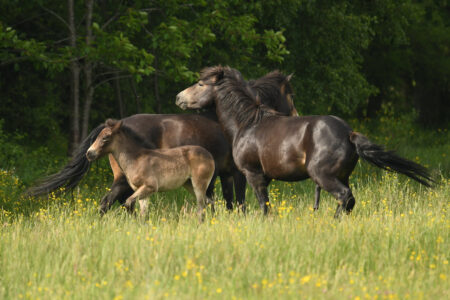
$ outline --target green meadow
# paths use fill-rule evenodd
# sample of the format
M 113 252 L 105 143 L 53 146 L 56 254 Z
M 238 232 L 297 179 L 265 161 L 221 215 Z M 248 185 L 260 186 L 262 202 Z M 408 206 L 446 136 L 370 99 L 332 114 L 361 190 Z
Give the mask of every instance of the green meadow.
M 437 182 L 433 189 L 427 189 L 401 175 L 385 172 L 360 160 L 351 178 L 351 186 L 357 202 L 353 213 L 338 220 L 332 219 L 337 203 L 328 193 L 323 192 L 319 211 L 313 212 L 314 185 L 309 181 L 292 183 L 274 182 L 270 185 L 271 210 L 267 217 L 262 216 L 251 188 L 247 188 L 248 213 L 227 212 L 221 195 L 220 184 L 216 183 L 216 215 L 208 213 L 205 223 L 199 224 L 195 212 L 195 201 L 186 191 L 178 190 L 152 196 L 148 216 L 145 220 L 129 215 L 117 205 L 102 218 L 98 214 L 98 203 L 107 190 L 112 179 L 105 160 L 92 165 L 90 173 L 72 193 L 51 194 L 48 198 L 27 198 L 20 195 L 25 190 L 24 169 L 0 170 L 0 299 L 7 299 L 444 299 L 449 297 L 450 221 L 449 133 L 445 130 L 416 132 L 412 129 L 386 132 L 381 123 L 374 140 L 396 148 L 401 155 L 428 166 Z M 356 128 L 364 133 L 367 127 L 360 125 Z M 55 163 L 54 172 L 61 164 Z

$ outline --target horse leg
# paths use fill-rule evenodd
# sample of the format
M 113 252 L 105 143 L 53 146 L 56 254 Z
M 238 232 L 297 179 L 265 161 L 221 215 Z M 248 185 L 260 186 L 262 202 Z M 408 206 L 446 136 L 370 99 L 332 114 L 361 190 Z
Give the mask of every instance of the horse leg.
M 196 196 L 197 202 L 197 212 L 199 220 L 202 223 L 205 217 L 205 207 L 208 202 L 211 206 L 212 213 L 214 214 L 215 210 L 214 206 L 214 202 L 211 198 L 207 197 L 206 193 L 208 186 L 209 180 L 206 179 L 212 178 L 206 174 L 202 174 L 196 173 L 198 174 L 192 174 L 196 176 L 191 177 L 191 181 L 194 192 Z
M 260 208 L 263 209 L 264 215 L 267 215 L 268 211 L 269 198 L 268 196 L 267 187 L 269 182 L 262 173 L 253 173 L 247 172 L 246 174 L 246 178 L 249 183 L 253 189 L 259 202 Z
M 228 174 L 225 174 L 220 176 L 221 185 L 222 189 L 223 196 L 226 201 L 226 207 L 230 212 L 233 208 L 233 177 Z
M 214 197 L 214 193 L 215 183 L 217 176 L 217 175 L 215 172 L 208 186 L 206 193 L 207 197 L 211 199 Z M 193 193 L 193 190 L 192 191 Z
M 109 154 L 108 156 L 110 164 L 113 174 L 114 178 L 113 183 L 111 187 L 111 191 L 106 195 L 105 195 L 101 201 L 100 208 L 100 214 L 103 215 L 108 211 L 115 201 L 119 201 L 120 204 L 123 204 L 128 197 L 134 192 L 129 185 L 123 172 L 119 165 L 112 154 Z
M 321 186 L 320 187 L 329 192 L 338 200 L 338 205 L 334 217 L 339 218 L 342 212 L 342 211 L 346 211 L 347 214 L 349 214 L 353 208 L 355 204 L 355 200 L 352 194 L 351 190 L 348 186 L 348 184 L 344 184 L 335 177 L 321 176 L 316 177 L 317 184 Z
M 246 179 L 244 175 L 240 172 L 236 170 L 233 175 L 234 182 L 235 196 L 238 204 L 243 213 L 245 214 L 246 210 L 245 201 L 246 183 Z
M 125 201 L 133 192 L 126 179 L 124 175 L 114 180 L 113 184 L 112 184 L 110 192 L 105 195 L 101 201 L 100 206 L 100 213 L 102 217 L 111 207 L 115 201 L 119 201 L 120 204 L 123 204 Z
M 145 217 L 147 213 L 148 207 L 149 196 L 145 197 L 147 198 L 139 199 L 140 210 L 140 214 L 141 218 L 143 218 Z
M 318 210 L 319 209 L 320 197 L 321 188 L 320 186 L 316 184 L 315 191 L 315 199 L 314 210 Z
M 207 201 L 206 198 L 206 189 L 202 189 L 202 187 L 200 186 L 196 186 L 194 183 L 193 186 L 197 201 L 197 212 L 199 220 L 200 224 L 201 223 L 204 221 L 205 215 L 205 209 Z
M 127 209 L 129 213 L 133 213 L 136 200 L 139 198 L 143 199 L 148 197 L 151 193 L 155 192 L 155 189 L 151 186 L 142 185 L 142 186 L 137 189 L 130 197 L 128 197 L 124 205 L 126 209 Z M 141 212 L 142 214 L 142 209 Z
M 351 197 L 348 200 L 345 209 L 347 214 L 351 213 L 351 212 L 353 209 L 356 201 L 355 200 L 354 196 L 351 193 Z M 348 181 L 348 177 L 347 179 L 342 181 L 346 187 L 350 190 Z
M 188 180 L 183 186 L 190 194 L 197 198 L 197 194 L 196 194 L 191 180 Z M 206 204 L 212 205 L 211 206 L 211 210 L 213 215 L 215 212 L 214 202 L 211 197 L 208 197 L 208 193 L 206 191 Z

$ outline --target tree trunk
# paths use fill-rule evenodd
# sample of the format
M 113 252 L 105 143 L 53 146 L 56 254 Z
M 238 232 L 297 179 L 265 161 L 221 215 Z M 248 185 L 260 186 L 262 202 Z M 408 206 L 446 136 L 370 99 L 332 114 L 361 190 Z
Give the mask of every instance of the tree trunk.
M 155 64 L 154 83 L 154 88 L 155 100 L 156 104 L 155 107 L 155 111 L 159 114 L 161 114 L 162 106 L 162 105 L 159 93 L 158 73 L 157 71 L 158 69 L 158 63 L 157 56 L 155 53 L 154 60 Z
M 72 111 L 70 115 L 70 120 L 71 136 L 69 144 L 69 154 L 72 154 L 75 149 L 77 149 L 80 142 L 80 132 L 79 121 L 80 117 L 79 112 L 80 86 L 80 68 L 79 63 L 77 57 L 73 57 L 70 66 L 71 77 L 71 81 L 70 85 L 71 91 L 70 103 Z M 68 0 L 68 13 L 69 35 L 69 43 L 75 53 L 77 45 L 76 44 L 76 32 L 74 10 L 74 0 Z
M 114 84 L 116 93 L 116 97 L 118 102 L 120 118 L 123 119 L 125 114 L 124 111 L 123 99 L 121 93 L 121 89 L 119 76 L 119 72 L 117 72 L 117 75 L 115 79 L 114 80 Z
M 86 92 L 84 105 L 83 110 L 82 136 L 82 140 L 84 140 L 88 134 L 89 123 L 89 119 L 91 107 L 94 95 L 94 89 L 92 77 L 93 69 L 93 65 L 88 56 L 85 61 L 84 69 L 85 79 Z M 90 47 L 92 43 L 93 38 L 92 31 L 92 24 L 93 4 L 93 0 L 87 0 L 86 3 L 86 47 Z
M 133 78 L 129 78 L 131 79 L 129 81 L 135 97 L 136 105 L 136 113 L 141 113 L 141 103 L 139 94 L 138 94 L 136 86 Z

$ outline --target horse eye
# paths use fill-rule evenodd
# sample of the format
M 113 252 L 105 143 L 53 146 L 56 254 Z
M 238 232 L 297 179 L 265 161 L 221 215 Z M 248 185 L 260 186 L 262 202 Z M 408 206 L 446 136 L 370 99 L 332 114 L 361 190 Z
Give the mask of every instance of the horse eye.
M 199 82 L 198 84 L 201 88 L 203 85 L 205 85 Z

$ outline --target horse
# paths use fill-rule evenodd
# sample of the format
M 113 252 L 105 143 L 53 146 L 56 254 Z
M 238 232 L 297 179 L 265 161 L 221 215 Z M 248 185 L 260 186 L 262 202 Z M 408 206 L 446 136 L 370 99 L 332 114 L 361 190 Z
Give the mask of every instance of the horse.
M 246 181 L 244 175 L 240 173 L 234 164 L 231 154 L 231 145 L 225 137 L 214 111 L 209 111 L 198 114 L 138 114 L 122 119 L 124 125 L 130 128 L 141 136 L 153 148 L 171 148 L 186 145 L 198 145 L 208 150 L 213 156 L 216 164 L 214 176 L 207 191 L 208 198 L 213 196 L 214 184 L 216 176 L 220 176 L 223 195 L 228 210 L 233 210 L 233 184 L 236 201 L 241 208 L 245 212 L 245 191 Z M 98 135 L 105 127 L 101 124 L 92 130 L 75 152 L 71 160 L 60 171 L 41 180 L 35 186 L 28 189 L 27 194 L 31 196 L 36 196 L 49 193 L 64 187 L 66 191 L 75 187 L 88 171 L 91 163 L 85 157 L 86 151 L 95 140 Z M 278 71 L 274 71 L 258 79 L 246 82 L 240 74 L 236 73 L 237 79 L 245 84 L 247 90 L 257 96 L 261 102 L 286 115 L 298 115 L 292 100 L 290 82 L 291 76 L 286 76 Z M 99 211 L 102 216 L 117 200 L 121 205 L 133 192 L 124 175 L 113 156 L 108 155 L 114 178 L 110 191 L 102 198 Z M 273 97 L 273 93 L 278 93 L 281 97 Z
M 178 147 L 167 149 L 149 149 L 149 145 L 136 134 L 129 127 L 123 126 L 123 121 L 108 119 L 105 123 L 105 127 L 99 134 L 87 151 L 86 156 L 89 161 L 95 160 L 106 154 L 111 154 L 119 165 L 134 193 L 127 198 L 124 205 L 130 212 L 134 211 L 135 202 L 139 198 L 141 217 L 145 216 L 148 204 L 148 198 L 152 193 L 171 190 L 184 186 L 197 197 L 197 212 L 201 222 L 204 217 L 204 210 L 207 202 L 211 202 L 214 211 L 212 200 L 207 201 L 206 191 L 214 174 L 215 164 L 213 157 L 206 149 L 196 145 Z
M 315 208 L 318 210 L 321 188 L 332 194 L 338 201 L 335 218 L 339 217 L 343 211 L 350 214 L 355 204 L 355 199 L 349 186 L 349 177 L 354 169 L 359 157 L 383 169 L 403 174 L 428 187 L 434 182 L 425 167 L 399 156 L 392 151 L 386 151 L 383 146 L 375 144 L 362 134 L 354 131 L 345 121 L 335 116 L 283 116 L 269 107 L 258 103 L 255 98 L 235 76 L 236 70 L 229 67 L 216 66 L 202 69 L 199 82 L 181 91 L 176 98 L 176 104 L 183 109 L 199 109 L 203 107 L 214 105 L 219 120 L 232 145 L 233 158 L 238 168 L 245 176 L 255 193 L 262 209 L 267 214 L 269 201 L 267 188 L 272 179 L 287 181 L 298 181 L 310 178 L 315 182 Z

